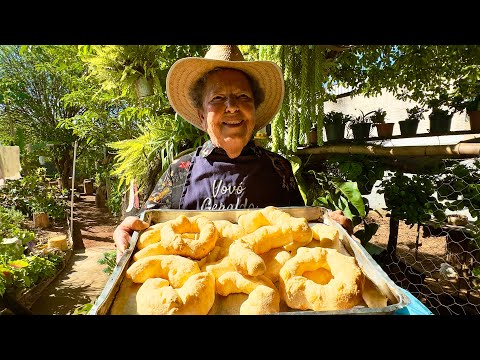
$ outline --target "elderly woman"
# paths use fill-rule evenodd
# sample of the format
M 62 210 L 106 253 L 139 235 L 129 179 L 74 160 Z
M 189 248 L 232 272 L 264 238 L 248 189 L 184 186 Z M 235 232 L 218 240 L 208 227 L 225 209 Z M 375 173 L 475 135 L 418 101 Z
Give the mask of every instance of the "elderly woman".
M 237 46 L 211 46 L 204 58 L 183 58 L 173 64 L 167 76 L 167 95 L 174 110 L 187 121 L 208 133 L 210 140 L 194 151 L 175 160 L 164 173 L 145 204 L 145 209 L 161 208 L 205 210 L 259 208 L 270 206 L 304 206 L 290 162 L 282 156 L 255 145 L 253 135 L 268 124 L 280 109 L 284 94 L 283 72 L 275 63 L 268 61 L 245 61 Z M 132 232 L 143 230 L 148 224 L 133 216 L 129 216 L 115 230 L 113 236 L 117 249 L 117 261 L 127 247 Z M 351 221 L 340 212 L 335 212 L 332 217 L 351 232 Z

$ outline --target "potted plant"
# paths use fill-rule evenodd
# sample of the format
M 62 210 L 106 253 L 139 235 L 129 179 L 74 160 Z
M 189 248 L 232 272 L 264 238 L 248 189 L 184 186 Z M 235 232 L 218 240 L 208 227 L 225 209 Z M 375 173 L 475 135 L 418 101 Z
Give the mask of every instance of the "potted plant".
M 334 111 L 330 111 L 324 115 L 323 121 L 323 125 L 325 129 L 327 140 L 331 142 L 341 140 L 344 138 L 345 126 L 349 121 L 352 121 L 352 116 L 340 112 Z
M 308 146 L 317 146 L 318 144 L 318 138 L 316 124 L 314 124 L 310 129 L 310 130 L 307 135 L 307 138 Z
M 360 110 L 361 116 L 354 117 L 350 123 L 350 128 L 351 128 L 354 139 L 358 139 L 360 140 L 369 138 L 371 129 L 372 123 L 369 117 L 369 115 L 374 113 L 374 111 L 370 111 L 365 114 Z
M 468 79 L 465 79 L 463 86 L 458 88 L 457 91 L 452 94 L 447 99 L 446 105 L 451 108 L 455 109 L 455 111 L 461 113 L 465 111 L 470 122 L 470 129 L 473 131 L 480 131 L 480 80 L 473 83 Z
M 478 95 L 474 98 L 469 100 L 466 104 L 466 111 L 469 118 L 470 124 L 470 129 L 473 131 L 480 131 L 480 94 L 476 94 Z
M 41 228 L 41 229 L 49 227 L 50 221 L 49 223 L 48 204 L 40 200 L 38 200 L 42 198 L 35 198 L 30 202 L 30 206 L 32 211 L 33 223 L 34 228 Z
M 453 118 L 454 111 L 450 111 L 444 108 L 444 102 L 438 99 L 433 99 L 428 102 L 429 107 L 431 108 L 431 112 L 428 116 L 430 121 L 430 130 L 429 130 L 431 134 L 441 134 L 446 133 L 450 131 L 452 116 Z
M 470 123 L 470 127 L 472 131 L 480 131 L 480 94 L 477 94 L 475 98 L 469 99 L 466 104 L 466 111 L 469 118 Z
M 461 112 L 465 111 L 469 119 L 470 123 L 470 129 L 473 131 L 480 131 L 480 93 L 473 97 L 466 98 L 459 96 L 455 97 L 452 101 L 451 105 L 456 111 Z
M 371 120 L 376 127 L 378 136 L 382 138 L 387 138 L 392 136 L 393 132 L 394 123 L 386 123 L 385 120 L 386 115 L 386 111 L 381 108 L 378 108 L 378 109 L 374 111 L 370 117 Z
M 423 114 L 426 110 L 417 105 L 411 108 L 407 109 L 407 118 L 403 120 L 399 121 L 401 135 L 406 136 L 411 136 L 416 134 L 420 120 L 425 119 Z

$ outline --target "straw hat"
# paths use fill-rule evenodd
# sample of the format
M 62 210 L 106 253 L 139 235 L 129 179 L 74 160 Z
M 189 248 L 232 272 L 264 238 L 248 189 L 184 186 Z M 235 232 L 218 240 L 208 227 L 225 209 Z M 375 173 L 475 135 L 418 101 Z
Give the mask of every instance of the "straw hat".
M 217 67 L 226 67 L 241 70 L 256 80 L 265 93 L 265 99 L 256 110 L 256 123 L 254 131 L 261 129 L 270 122 L 280 109 L 284 95 L 284 83 L 282 69 L 272 61 L 246 61 L 236 45 L 212 45 L 204 58 L 192 57 L 180 59 L 171 66 L 166 79 L 166 92 L 171 105 L 180 116 L 201 130 L 205 130 L 202 126 L 198 113 L 189 95 L 189 91 L 193 84 L 207 72 Z

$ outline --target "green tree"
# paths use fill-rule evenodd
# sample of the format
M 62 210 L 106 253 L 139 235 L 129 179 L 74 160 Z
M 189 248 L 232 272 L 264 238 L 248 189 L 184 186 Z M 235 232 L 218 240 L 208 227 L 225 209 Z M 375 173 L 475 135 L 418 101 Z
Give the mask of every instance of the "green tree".
M 331 79 L 343 86 L 352 87 L 352 95 L 361 94 L 367 96 L 374 96 L 380 94 L 383 89 L 390 91 L 401 100 L 413 100 L 425 105 L 442 94 L 448 93 L 447 102 L 451 102 L 455 96 L 469 97 L 478 91 L 478 84 L 480 80 L 480 45 L 361 45 L 352 47 L 349 51 L 342 52 L 336 59 L 336 66 L 332 68 Z
M 46 150 L 52 155 L 64 182 L 71 172 L 73 142 L 77 140 L 79 144 L 78 159 L 86 155 L 90 160 L 78 162 L 90 167 L 100 158 L 104 158 L 110 144 L 115 143 L 114 164 L 117 174 L 123 181 L 138 175 L 134 166 L 141 157 L 149 164 L 149 170 L 140 175 L 144 184 L 152 180 L 152 172 L 165 168 L 176 153 L 185 147 L 168 145 L 163 136 L 153 137 L 153 126 L 165 129 L 176 128 L 180 131 L 173 138 L 180 138 L 184 129 L 193 142 L 205 135 L 201 131 L 192 137 L 192 129 L 175 126 L 175 115 L 167 100 L 165 89 L 166 73 L 175 60 L 188 56 L 203 56 L 209 47 L 204 45 L 111 45 L 40 46 L 0 46 L 0 139 L 2 143 L 23 143 L 25 139 L 38 144 L 53 144 Z M 323 119 L 323 105 L 325 101 L 336 101 L 335 86 L 342 86 L 352 89 L 347 95 L 376 96 L 386 89 L 402 100 L 413 100 L 423 104 L 439 97 L 448 106 L 462 97 L 469 98 L 477 91 L 480 77 L 480 46 L 474 45 L 240 45 L 247 59 L 267 59 L 277 62 L 284 72 L 286 89 L 284 104 L 272 123 L 272 141 L 267 144 L 272 150 L 287 154 L 306 142 L 306 136 L 312 125 L 322 128 Z M 149 80 L 154 94 L 140 99 L 135 90 L 135 79 L 142 76 Z M 128 143 L 122 147 L 119 142 L 145 138 L 151 139 L 127 153 Z
M 65 106 L 61 99 L 75 87 L 82 75 L 84 68 L 82 62 L 76 61 L 76 48 L 71 46 L 0 46 L 0 104 L 2 121 L 8 121 L 11 126 L 22 131 L 30 144 L 38 144 L 53 160 L 65 186 L 68 186 L 68 179 L 71 173 L 73 162 L 73 145 L 76 138 L 71 131 L 57 126 L 61 119 L 71 117 L 86 110 L 81 106 Z
M 166 76 L 170 67 L 177 59 L 189 56 L 203 56 L 208 47 L 204 45 L 187 45 L 183 46 L 169 45 L 133 45 L 121 46 L 114 45 L 110 46 L 79 46 L 80 57 L 88 66 L 88 77 L 95 78 L 99 85 L 92 99 L 109 99 L 109 104 L 115 104 L 115 121 L 109 122 L 110 126 L 120 126 L 125 132 L 120 135 L 105 124 L 103 128 L 110 134 L 117 133 L 116 139 L 108 135 L 97 138 L 116 153 L 112 175 L 120 177 L 120 186 L 129 184 L 131 179 L 136 179 L 140 190 L 147 195 L 151 191 L 158 174 L 162 172 L 179 152 L 197 145 L 205 134 L 184 121 L 177 118 L 167 99 L 165 88 Z M 95 132 L 95 128 L 90 119 L 99 117 L 83 114 L 66 124 L 82 137 Z M 141 98 L 135 90 L 135 81 L 140 77 L 145 77 L 152 87 L 153 92 L 151 96 Z M 112 109 L 108 114 L 114 114 Z
M 306 144 L 307 134 L 311 125 L 316 125 L 317 129 L 321 129 L 323 124 L 323 102 L 328 101 L 336 101 L 337 97 L 334 92 L 335 87 L 341 86 L 351 90 L 343 96 L 363 95 L 368 97 L 378 95 L 387 90 L 401 100 L 414 100 L 425 106 L 432 100 L 440 98 L 444 104 L 453 108 L 459 99 L 470 98 L 478 93 L 478 87 L 480 83 L 480 46 L 476 45 L 354 45 L 350 46 L 332 45 L 262 45 L 256 47 L 258 51 L 250 47 L 246 48 L 251 58 L 272 60 L 283 69 L 285 80 L 285 99 L 281 110 L 272 122 L 272 141 L 271 146 L 274 151 L 289 152 L 296 151 L 297 145 Z M 322 145 L 321 136 L 318 144 Z

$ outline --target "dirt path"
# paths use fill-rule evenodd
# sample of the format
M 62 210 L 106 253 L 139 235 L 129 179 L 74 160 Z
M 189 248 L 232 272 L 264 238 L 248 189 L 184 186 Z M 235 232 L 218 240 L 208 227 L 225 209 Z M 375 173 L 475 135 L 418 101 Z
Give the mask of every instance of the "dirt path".
M 115 249 L 112 237 L 113 231 L 116 226 L 116 219 L 110 215 L 107 209 L 103 209 L 95 207 L 95 196 L 84 195 L 74 203 L 74 213 L 73 252 L 65 268 L 45 289 L 30 309 L 34 315 L 71 315 L 77 307 L 94 302 L 103 289 L 108 279 L 109 275 L 103 272 L 105 265 L 98 264 L 98 260 L 102 258 L 104 253 Z

